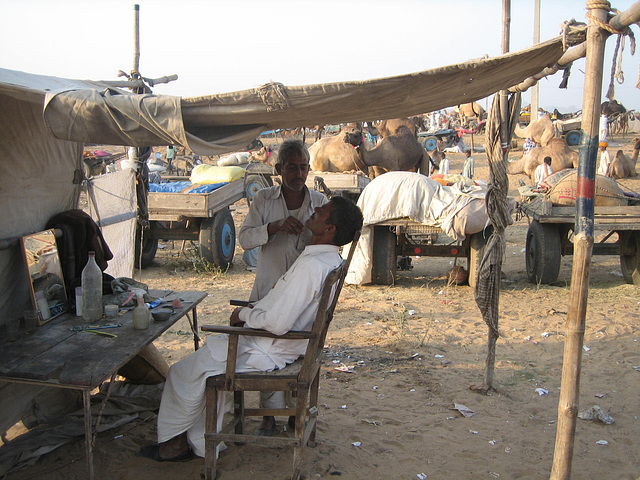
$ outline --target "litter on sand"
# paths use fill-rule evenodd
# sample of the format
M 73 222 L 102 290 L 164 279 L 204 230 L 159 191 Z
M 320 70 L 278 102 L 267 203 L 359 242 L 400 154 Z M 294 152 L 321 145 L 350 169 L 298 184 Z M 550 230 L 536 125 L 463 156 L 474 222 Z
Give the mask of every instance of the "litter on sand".
M 535 392 L 539 394 L 540 396 L 549 394 L 549 391 L 543 388 L 539 388 L 541 387 L 535 389 Z
M 356 447 L 360 447 L 361 446 L 361 442 L 352 442 L 352 445 Z
M 468 418 L 473 416 L 476 413 L 464 405 L 460 404 L 454 403 L 454 409 L 458 411 L 464 416 Z
M 418 480 L 426 480 L 428 478 L 426 474 L 424 473 L 421 473 L 417 474 L 417 476 Z
M 594 405 L 594 406 L 582 413 L 578 414 L 578 418 L 585 420 L 591 420 L 609 425 L 615 422 L 614 418 L 602 410 L 598 405 Z
M 609 445 L 609 442 L 605 440 L 598 440 L 596 443 L 596 444 L 601 445 Z

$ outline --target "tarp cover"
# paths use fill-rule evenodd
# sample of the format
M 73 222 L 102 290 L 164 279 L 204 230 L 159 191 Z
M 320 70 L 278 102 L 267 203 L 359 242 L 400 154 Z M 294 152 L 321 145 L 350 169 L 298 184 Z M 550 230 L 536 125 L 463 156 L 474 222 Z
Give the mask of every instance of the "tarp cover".
M 477 100 L 519 83 L 557 61 L 563 53 L 561 39 L 557 38 L 524 50 L 486 59 L 480 59 L 411 74 L 370 80 L 299 86 L 287 86 L 277 83 L 270 83 L 258 88 L 209 96 L 186 98 L 150 94 L 134 95 L 112 88 L 96 88 L 97 83 L 32 75 L 0 69 L 0 94 L 20 95 L 24 99 L 42 104 L 47 95 L 43 118 L 52 134 L 60 139 L 79 142 L 139 146 L 180 144 L 203 156 L 243 149 L 264 130 L 345 122 L 405 117 Z
M 450 187 L 444 186 L 436 181 L 418 173 L 406 172 L 389 172 L 376 178 L 363 189 L 357 203 L 364 216 L 362 232 L 345 281 L 351 284 L 364 284 L 372 282 L 373 232 L 373 225 L 389 220 L 407 218 L 424 225 L 439 227 L 450 237 L 456 240 L 463 240 L 466 235 L 482 231 L 489 221 L 484 202 L 487 191 L 486 186 L 466 186 L 461 182 Z M 343 251 L 349 251 L 348 245 Z

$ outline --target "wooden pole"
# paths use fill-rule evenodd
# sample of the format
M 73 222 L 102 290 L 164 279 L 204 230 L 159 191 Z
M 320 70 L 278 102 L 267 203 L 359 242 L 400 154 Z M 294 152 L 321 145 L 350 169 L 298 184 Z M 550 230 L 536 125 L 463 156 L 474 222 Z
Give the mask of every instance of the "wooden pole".
M 539 117 L 539 83 L 537 83 L 532 87 L 531 94 L 531 111 L 530 122 L 537 121 Z M 534 11 L 534 26 L 533 45 L 540 43 L 540 4 L 541 0 L 535 0 Z
M 583 101 L 583 128 L 580 149 L 580 160 L 578 170 L 578 183 L 576 205 L 576 220 L 574 242 L 574 254 L 567 322 L 560 396 L 558 406 L 558 419 L 551 480 L 569 480 L 571 473 L 571 466 L 579 401 L 579 386 L 589 283 L 591 259 L 594 237 L 594 205 L 595 171 L 598 142 L 598 133 L 605 41 L 609 34 L 594 23 L 594 18 L 606 23 L 610 5 L 608 1 L 600 0 L 599 2 L 587 1 L 590 18 L 587 34 L 586 70 Z
M 133 7 L 134 13 L 134 49 L 133 66 L 132 73 L 139 74 L 140 47 L 139 17 L 139 5 L 135 3 Z

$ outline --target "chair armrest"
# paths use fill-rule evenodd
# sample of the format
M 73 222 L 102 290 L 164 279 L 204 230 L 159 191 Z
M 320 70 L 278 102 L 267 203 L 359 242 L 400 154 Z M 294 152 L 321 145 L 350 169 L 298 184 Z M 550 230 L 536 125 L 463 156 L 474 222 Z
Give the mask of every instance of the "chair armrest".
M 315 333 L 308 331 L 290 331 L 282 335 L 276 335 L 266 330 L 243 327 L 239 327 L 219 325 L 201 325 L 201 331 L 229 334 L 230 335 L 255 336 L 279 339 L 311 339 L 316 337 Z
M 250 305 L 250 303 L 249 301 L 241 300 L 237 300 L 231 299 L 229 302 L 229 304 L 233 306 L 237 306 L 246 307 Z

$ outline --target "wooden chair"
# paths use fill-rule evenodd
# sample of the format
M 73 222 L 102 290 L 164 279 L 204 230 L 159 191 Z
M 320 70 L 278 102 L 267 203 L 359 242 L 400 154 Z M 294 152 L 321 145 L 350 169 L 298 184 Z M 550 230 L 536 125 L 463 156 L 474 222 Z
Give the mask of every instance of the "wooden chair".
M 226 326 L 202 326 L 201 330 L 229 334 L 229 340 L 226 373 L 208 378 L 206 385 L 205 463 L 207 480 L 215 480 L 217 468 L 216 448 L 220 442 L 251 443 L 273 447 L 294 446 L 293 456 L 292 479 L 299 480 L 303 450 L 306 445 L 315 446 L 319 379 L 323 348 L 328 328 L 331 321 L 358 238 L 357 234 L 346 260 L 329 274 L 325 280 L 317 312 L 311 331 L 291 331 L 279 336 L 264 330 Z M 277 339 L 309 339 L 305 355 L 282 369 L 266 372 L 235 373 L 238 338 L 243 335 L 267 337 Z M 261 436 L 245 433 L 245 418 L 251 416 L 295 416 L 295 428 L 292 436 Z M 289 391 L 296 397 L 296 406 L 292 408 L 275 409 L 257 408 L 245 408 L 244 391 Z M 224 392 L 234 392 L 234 404 L 233 419 L 223 427 L 220 432 L 216 432 L 218 395 Z M 335 285 L 335 295 L 331 295 Z

